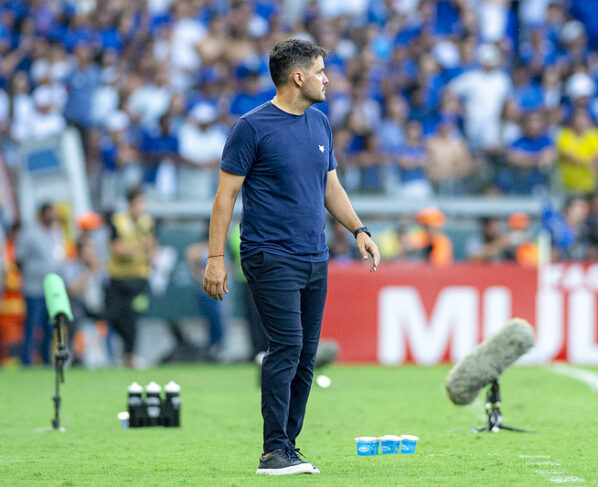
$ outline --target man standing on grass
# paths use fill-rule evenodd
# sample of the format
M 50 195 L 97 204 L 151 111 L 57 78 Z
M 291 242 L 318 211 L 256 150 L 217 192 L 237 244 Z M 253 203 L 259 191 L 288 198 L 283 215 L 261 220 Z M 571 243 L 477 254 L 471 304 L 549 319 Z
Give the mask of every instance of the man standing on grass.
M 301 430 L 311 385 L 326 295 L 328 255 L 325 237 L 325 208 L 355 236 L 357 247 L 365 260 L 370 253 L 373 259 L 371 271 L 375 272 L 380 259 L 378 249 L 355 212 L 338 178 L 331 129 L 325 115 L 310 105 L 325 100 L 327 78 L 324 72 L 325 50 L 307 41 L 291 39 L 276 44 L 270 55 L 270 73 L 277 90 L 274 98 L 244 115 L 235 124 L 223 150 L 218 188 L 210 221 L 209 252 L 203 287 L 212 298 L 221 300 L 228 291 L 228 281 L 224 258 L 227 232 L 238 191 L 243 187 L 243 212 L 241 224 L 241 263 L 267 334 L 269 348 L 262 365 L 262 407 L 264 445 L 257 473 L 272 475 L 320 472 L 317 468 L 299 457 L 295 441 Z

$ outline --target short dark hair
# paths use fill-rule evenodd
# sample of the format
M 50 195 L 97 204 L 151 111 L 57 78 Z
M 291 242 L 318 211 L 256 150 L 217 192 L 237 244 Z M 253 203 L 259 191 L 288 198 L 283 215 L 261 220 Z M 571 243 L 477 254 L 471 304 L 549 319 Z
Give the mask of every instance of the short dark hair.
M 144 195 L 143 189 L 139 186 L 135 186 L 127 191 L 126 196 L 127 201 L 129 204 L 131 203 L 139 197 Z
M 308 41 L 291 38 L 280 42 L 275 45 L 270 54 L 269 64 L 270 74 L 275 86 L 278 87 L 284 85 L 287 81 L 292 70 L 298 68 L 311 68 L 315 58 L 319 56 L 325 57 L 328 53 L 325 49 Z
M 54 206 L 52 202 L 48 201 L 43 201 L 38 207 L 38 214 L 41 215 L 45 215 L 48 211 L 52 210 Z

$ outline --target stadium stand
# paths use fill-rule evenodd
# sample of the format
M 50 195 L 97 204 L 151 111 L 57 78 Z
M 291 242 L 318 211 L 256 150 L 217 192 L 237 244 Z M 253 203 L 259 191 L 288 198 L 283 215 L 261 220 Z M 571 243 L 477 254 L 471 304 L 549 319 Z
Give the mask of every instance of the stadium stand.
M 510 233 L 507 218 L 517 211 L 532 217 L 524 240 L 532 243 L 539 229 L 565 228 L 567 238 L 555 239 L 555 252 L 563 259 L 583 259 L 597 255 L 595 190 L 598 159 L 598 23 L 593 0 L 109 0 L 5 0 L 0 2 L 0 134 L 2 145 L 3 224 L 7 228 L 20 218 L 31 219 L 38 204 L 49 198 L 68 206 L 64 229 L 73 249 L 80 232 L 73 218 L 89 209 L 105 215 L 123 208 L 126 191 L 141 184 L 146 194 L 150 213 L 163 225 L 157 235 L 177 251 L 178 260 L 164 271 L 191 296 L 191 280 L 182 277 L 184 249 L 200 233 L 211 210 L 220 154 L 230 128 L 238 116 L 273 97 L 274 89 L 268 73 L 268 51 L 275 42 L 290 36 L 312 40 L 330 51 L 326 61 L 330 83 L 326 102 L 317 105 L 330 118 L 341 178 L 360 214 L 367 219 L 375 233 L 388 239 L 389 258 L 412 258 L 395 248 L 403 233 L 417 232 L 415 215 L 424 208 L 437 207 L 446 217 L 445 234 L 452 242 L 454 260 L 468 259 L 467 241 L 483 237 L 484 219 L 497 218 L 503 232 Z M 164 302 L 153 301 L 150 310 L 164 309 Z

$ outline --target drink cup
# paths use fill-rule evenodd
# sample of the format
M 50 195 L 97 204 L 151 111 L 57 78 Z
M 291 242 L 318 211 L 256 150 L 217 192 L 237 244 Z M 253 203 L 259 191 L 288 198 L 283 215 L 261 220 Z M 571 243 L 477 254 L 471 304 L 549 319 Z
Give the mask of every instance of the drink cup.
M 122 428 L 124 429 L 128 429 L 129 427 L 129 413 L 126 411 L 117 414 L 117 418 L 120 420 Z
M 379 450 L 379 442 L 378 438 L 374 437 L 361 437 L 355 438 L 356 444 L 357 456 L 370 456 L 377 455 Z
M 391 435 L 386 435 L 379 438 L 381 452 L 383 455 L 388 454 L 398 454 L 400 449 L 401 440 L 401 436 Z
M 414 454 L 419 438 L 417 436 L 409 435 L 402 435 L 401 448 L 401 454 Z

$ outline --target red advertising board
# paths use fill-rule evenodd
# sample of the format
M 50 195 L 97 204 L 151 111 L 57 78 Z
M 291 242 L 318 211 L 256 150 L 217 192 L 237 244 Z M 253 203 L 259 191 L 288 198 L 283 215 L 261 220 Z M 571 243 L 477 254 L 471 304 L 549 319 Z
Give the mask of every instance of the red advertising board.
M 407 362 L 426 364 L 460 360 L 475 346 L 500 328 L 512 317 L 522 317 L 529 321 L 536 330 L 536 345 L 521 361 L 525 363 L 543 363 L 555 360 L 568 360 L 575 363 L 598 364 L 598 351 L 596 317 L 596 297 L 598 290 L 598 264 L 554 264 L 545 269 L 539 277 L 537 270 L 510 264 L 483 265 L 463 264 L 441 269 L 426 264 L 394 263 L 384 262 L 375 274 L 370 273 L 366 264 L 331 262 L 329 270 L 329 289 L 321 337 L 335 339 L 340 345 L 340 360 L 344 362 L 377 362 L 391 365 Z

